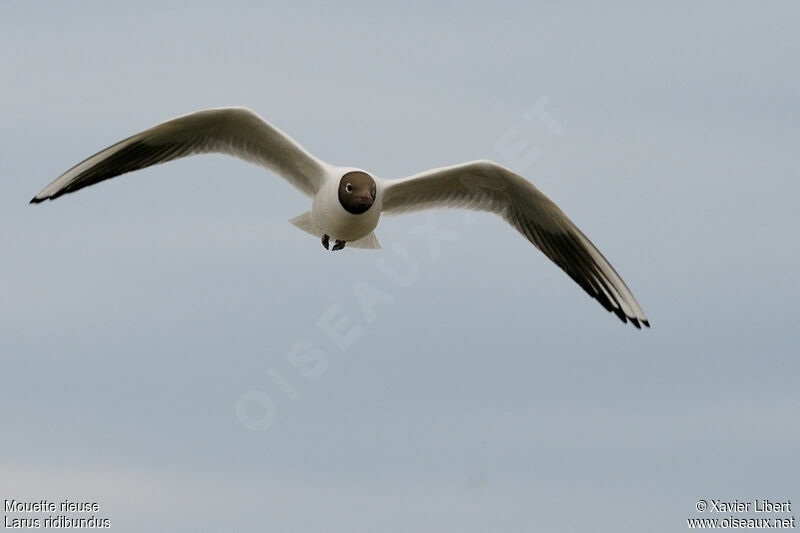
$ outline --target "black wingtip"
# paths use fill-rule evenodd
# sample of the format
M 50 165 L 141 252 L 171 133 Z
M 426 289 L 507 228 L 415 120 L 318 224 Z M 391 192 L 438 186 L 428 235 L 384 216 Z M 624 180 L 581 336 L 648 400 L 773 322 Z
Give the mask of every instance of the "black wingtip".
M 37 204 L 42 202 L 43 200 L 44 202 L 44 198 L 40 199 L 37 199 L 37 197 L 35 197 L 30 200 L 29 204 Z
M 630 318 L 631 323 L 638 329 L 641 329 L 640 323 L 638 319 L 636 318 Z
M 643 324 L 648 328 L 650 328 L 650 325 L 648 320 L 641 320 L 642 324 Z

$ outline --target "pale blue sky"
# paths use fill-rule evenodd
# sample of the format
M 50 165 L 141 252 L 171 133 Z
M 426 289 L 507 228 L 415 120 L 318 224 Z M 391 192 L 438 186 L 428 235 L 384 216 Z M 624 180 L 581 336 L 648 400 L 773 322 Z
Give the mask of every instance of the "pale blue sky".
M 800 499 L 797 330 L 799 288 L 797 147 L 800 106 L 798 10 L 793 4 L 709 3 L 679 6 L 439 3 L 389 7 L 342 3 L 193 3 L 191 10 L 170 2 L 113 3 L 4 2 L 0 10 L 0 159 L 2 163 L 0 299 L 0 498 L 98 499 L 116 531 L 655 531 L 681 531 L 699 499 Z M 610 315 L 502 221 L 487 214 L 435 213 L 383 219 L 377 231 L 384 250 L 330 253 L 285 221 L 308 209 L 308 201 L 278 177 L 235 159 L 209 155 L 154 167 L 36 207 L 26 202 L 73 163 L 122 138 L 178 114 L 221 105 L 248 105 L 327 161 L 358 166 L 389 178 L 485 156 L 520 171 L 562 207 L 618 269 L 651 319 L 652 330 L 638 332 Z M 276 412 L 266 431 L 249 431 L 237 416 L 236 401 L 249 391 L 271 398 Z M 329 312 L 347 315 L 362 330 L 343 350 L 317 324 Z M 294 345 L 305 340 L 323 353 L 328 365 L 306 378 L 287 358 Z M 523 169 L 497 143 L 510 131 L 539 155 Z M 417 267 L 403 287 L 386 277 L 380 264 L 403 267 L 398 250 Z M 430 222 L 450 236 L 435 258 L 418 229 Z M 541 99 L 562 128 L 560 134 L 523 114 Z M 367 287 L 380 300 L 366 316 L 355 294 Z

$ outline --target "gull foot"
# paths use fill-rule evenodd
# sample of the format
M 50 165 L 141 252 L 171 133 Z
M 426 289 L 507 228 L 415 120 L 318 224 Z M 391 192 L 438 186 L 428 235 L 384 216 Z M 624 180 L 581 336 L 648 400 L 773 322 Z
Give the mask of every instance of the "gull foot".
M 346 241 L 342 240 L 336 240 L 334 245 L 331 251 L 335 251 L 343 249 L 345 247 Z
M 325 234 L 324 233 L 321 240 L 322 244 L 327 251 L 329 248 L 329 235 Z

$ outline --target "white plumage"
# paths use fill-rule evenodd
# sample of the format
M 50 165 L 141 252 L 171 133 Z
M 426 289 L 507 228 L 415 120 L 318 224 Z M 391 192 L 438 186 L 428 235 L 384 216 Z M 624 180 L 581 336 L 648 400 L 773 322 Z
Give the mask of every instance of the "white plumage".
M 375 191 L 365 211 L 356 214 L 345 208 L 341 198 L 344 179 L 349 173 L 367 173 L 355 168 L 334 166 L 316 158 L 288 136 L 246 108 L 220 108 L 191 113 L 160 124 L 111 146 L 73 167 L 44 188 L 30 202 L 39 203 L 125 173 L 186 156 L 204 153 L 225 153 L 262 166 L 281 176 L 312 199 L 312 209 L 290 221 L 299 228 L 318 237 L 331 238 L 354 247 L 380 248 L 373 232 L 382 213 L 395 214 L 425 209 L 458 208 L 492 212 L 502 217 L 563 270 L 589 294 L 624 321 L 629 320 L 637 327 L 650 324 L 633 295 L 607 260 L 557 206 L 528 181 L 510 170 L 490 161 L 475 161 L 427 171 L 403 179 L 389 180 L 373 177 Z

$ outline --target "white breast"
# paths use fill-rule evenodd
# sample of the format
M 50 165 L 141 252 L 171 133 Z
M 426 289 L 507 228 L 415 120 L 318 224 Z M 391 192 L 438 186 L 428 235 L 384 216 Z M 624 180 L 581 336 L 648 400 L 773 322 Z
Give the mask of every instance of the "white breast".
M 316 225 L 333 240 L 355 241 L 366 236 L 375 229 L 380 218 L 382 193 L 379 186 L 376 201 L 366 213 L 355 215 L 346 211 L 339 202 L 338 189 L 340 177 L 350 169 L 346 169 L 334 179 L 329 179 L 313 198 L 312 211 L 312 216 Z

